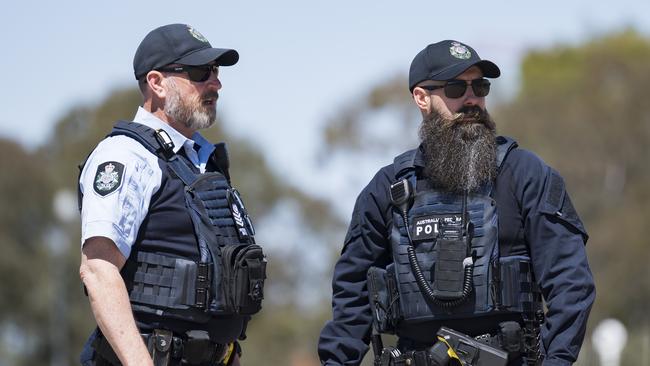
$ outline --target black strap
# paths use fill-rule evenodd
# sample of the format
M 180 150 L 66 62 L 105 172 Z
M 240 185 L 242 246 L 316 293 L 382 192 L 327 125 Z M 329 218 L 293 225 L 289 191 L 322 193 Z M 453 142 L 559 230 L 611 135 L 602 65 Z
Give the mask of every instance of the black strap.
M 170 331 L 155 328 L 151 334 L 142 334 L 143 340 L 154 362 L 154 366 L 163 366 L 176 365 L 180 364 L 180 359 L 184 360 L 183 365 L 203 365 L 207 364 L 217 366 L 223 366 L 225 357 L 230 347 L 230 344 L 215 343 L 208 338 L 194 338 L 191 336 L 182 338 Z M 95 362 L 96 366 L 102 366 L 106 365 L 117 366 L 122 365 L 116 354 L 104 336 L 100 332 L 91 345 L 95 351 Z M 228 361 L 230 365 L 234 357 L 234 353 L 241 355 L 241 349 L 236 340 L 233 345 L 234 349 Z M 188 335 L 193 332 L 187 332 Z
M 211 159 L 215 166 L 226 178 L 229 184 L 231 183 L 229 172 L 229 158 L 225 143 L 221 142 L 223 143 L 218 143 L 214 145 L 215 149 L 212 155 L 211 154 Z
M 415 158 L 417 154 L 418 149 L 412 149 L 401 154 L 395 157 L 393 163 L 395 174 L 395 179 L 396 181 L 403 177 L 409 170 L 415 170 Z
M 541 337 L 541 324 L 544 318 L 542 307 L 542 303 L 541 292 L 536 283 L 533 272 L 532 264 L 523 262 L 520 262 L 520 272 L 525 274 L 526 281 L 522 281 L 521 286 L 521 293 L 526 297 L 522 303 L 523 311 L 522 316 L 524 323 L 524 335 L 523 339 L 524 347 L 524 355 L 526 358 L 526 363 L 531 366 L 538 365 L 542 360 L 542 356 L 540 347 Z
M 137 141 L 153 154 L 162 159 L 169 162 L 176 175 L 188 186 L 196 180 L 196 175 L 188 165 L 173 152 L 173 144 L 166 144 L 156 130 L 142 124 L 134 122 L 118 121 L 110 132 L 106 137 L 123 135 L 131 138 Z M 219 143 L 214 145 L 215 149 L 210 158 L 215 168 L 219 170 L 226 178 L 230 184 L 229 165 L 229 160 L 225 143 Z M 78 181 L 90 154 L 78 165 L 79 171 Z M 78 186 L 78 207 L 81 212 L 83 196 Z
M 162 159 L 167 161 L 170 167 L 177 176 L 183 181 L 186 186 L 191 186 L 196 180 L 198 176 L 186 162 L 176 154 L 170 153 L 170 148 L 162 143 L 161 138 L 157 136 L 157 132 L 147 126 L 133 122 L 118 121 L 109 136 L 124 135 L 134 139 L 140 143 L 152 153 Z M 214 145 L 215 149 L 210 158 L 217 169 L 222 172 L 230 184 L 228 153 L 226 149 L 225 143 L 219 143 Z
M 156 137 L 156 130 L 142 124 L 134 122 L 118 121 L 114 126 L 111 132 L 106 136 L 108 137 L 122 135 L 129 137 L 137 141 L 153 154 L 162 159 L 167 160 L 169 147 L 167 146 L 162 146 L 161 142 Z
M 503 136 L 499 136 L 496 138 L 497 146 L 497 154 L 496 158 L 497 168 L 500 169 L 503 163 L 509 152 L 513 150 L 518 147 L 517 142 L 511 138 Z

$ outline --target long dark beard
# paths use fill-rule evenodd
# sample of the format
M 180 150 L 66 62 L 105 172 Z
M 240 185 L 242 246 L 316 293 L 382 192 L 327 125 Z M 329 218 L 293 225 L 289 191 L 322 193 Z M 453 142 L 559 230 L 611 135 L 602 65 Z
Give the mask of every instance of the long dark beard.
M 434 188 L 452 192 L 475 191 L 486 183 L 493 180 L 496 175 L 496 137 L 495 124 L 487 112 L 479 107 L 464 107 L 452 119 L 446 118 L 437 113 L 424 120 L 420 128 L 419 134 L 424 149 L 425 163 L 425 175 Z

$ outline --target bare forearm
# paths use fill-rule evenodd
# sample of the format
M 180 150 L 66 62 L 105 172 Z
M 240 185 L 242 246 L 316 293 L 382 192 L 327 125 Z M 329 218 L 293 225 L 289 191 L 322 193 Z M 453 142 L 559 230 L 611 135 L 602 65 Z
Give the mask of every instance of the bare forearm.
M 91 307 L 98 325 L 123 365 L 153 365 L 151 358 L 136 326 L 129 301 L 126 288 L 117 268 L 110 263 L 99 259 L 90 259 L 82 258 L 81 274 L 82 280 L 87 289 Z

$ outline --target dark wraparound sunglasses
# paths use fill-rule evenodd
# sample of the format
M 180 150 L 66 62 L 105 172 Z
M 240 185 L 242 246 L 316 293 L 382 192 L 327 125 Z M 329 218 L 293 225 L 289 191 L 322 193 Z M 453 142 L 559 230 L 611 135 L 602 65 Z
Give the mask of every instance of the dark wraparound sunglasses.
M 217 76 L 219 67 L 218 65 L 206 65 L 192 66 L 185 65 L 181 66 L 176 66 L 156 69 L 161 72 L 180 73 L 187 72 L 189 79 L 194 82 L 203 82 L 209 79 L 212 72 L 214 72 Z
M 478 97 L 484 97 L 488 95 L 490 90 L 490 81 L 484 78 L 480 78 L 469 81 L 461 80 L 451 80 L 442 85 L 426 85 L 418 86 L 424 89 L 432 91 L 437 89 L 444 88 L 445 96 L 449 98 L 459 98 L 465 95 L 468 85 L 471 85 L 474 95 Z

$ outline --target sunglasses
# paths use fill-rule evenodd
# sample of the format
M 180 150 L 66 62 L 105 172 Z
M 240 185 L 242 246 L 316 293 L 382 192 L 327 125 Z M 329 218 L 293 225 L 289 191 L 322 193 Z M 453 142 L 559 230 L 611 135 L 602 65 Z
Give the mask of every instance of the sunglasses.
M 449 98 L 459 98 L 465 95 L 468 85 L 471 85 L 473 92 L 476 97 L 484 97 L 488 95 L 490 90 L 490 81 L 483 78 L 475 79 L 470 82 L 463 80 L 451 80 L 442 85 L 426 85 L 418 86 L 424 89 L 432 91 L 437 89 L 444 88 L 445 96 Z
M 189 79 L 194 82 L 203 82 L 209 79 L 212 72 L 218 75 L 219 65 L 206 65 L 192 66 L 184 65 L 156 69 L 159 71 L 163 72 L 180 73 L 187 72 Z

